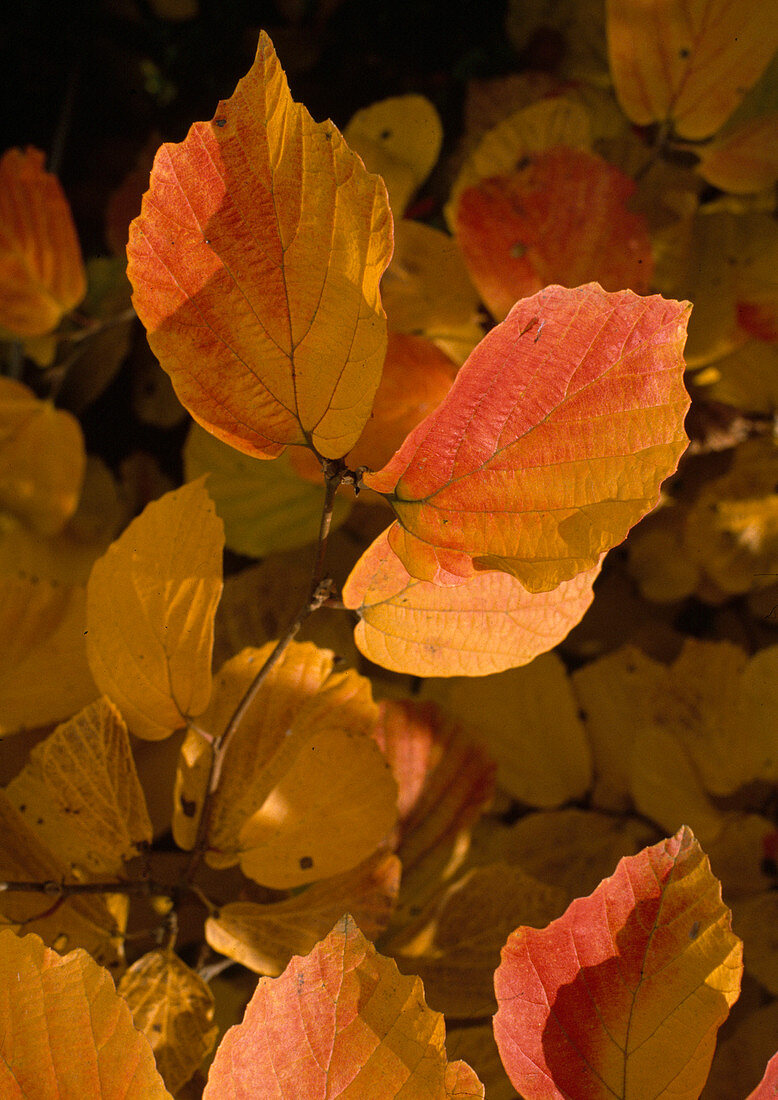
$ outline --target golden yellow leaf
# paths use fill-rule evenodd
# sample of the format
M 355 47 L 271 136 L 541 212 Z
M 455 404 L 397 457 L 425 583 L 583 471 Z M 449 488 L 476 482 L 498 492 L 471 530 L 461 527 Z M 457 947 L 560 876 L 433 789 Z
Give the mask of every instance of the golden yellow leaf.
M 152 741 L 163 738 L 206 709 L 211 693 L 211 660 L 214 618 L 222 587 L 223 529 L 201 480 L 186 485 L 147 506 L 95 564 L 89 580 L 87 615 L 88 625 L 87 650 L 92 673 L 101 691 L 115 701 L 133 734 Z
M 736 5 L 727 0 L 607 0 L 608 47 L 612 75 L 619 101 L 628 117 L 640 126 L 656 122 L 671 124 L 680 137 L 699 140 L 713 134 L 729 117 L 750 87 L 754 85 L 778 48 L 778 9 L 759 0 L 740 0 Z
M 189 1080 L 215 1043 L 218 1029 L 214 1022 L 214 998 L 207 984 L 172 951 L 158 949 L 145 954 L 129 967 L 118 984 L 118 991 L 129 1006 L 136 1028 L 146 1036 L 154 1053 L 157 1068 L 167 1087 L 174 1095 Z
M 379 174 L 386 184 L 391 208 L 395 220 L 402 216 L 410 200 L 431 172 L 439 157 L 443 138 L 442 124 L 435 106 L 423 95 L 409 94 L 382 100 L 358 111 L 347 124 L 343 135 L 350 147 L 360 156 L 368 171 Z
M 370 735 L 377 716 L 368 681 L 353 671 L 332 673 L 333 654 L 308 644 L 292 644 L 261 686 L 226 751 L 209 823 L 207 861 L 220 868 L 239 863 L 245 874 L 264 885 L 281 889 L 298 886 L 350 870 L 374 851 L 393 826 L 396 813 L 396 788 L 387 763 Z M 230 716 L 269 653 L 271 645 L 263 650 L 245 650 L 223 668 L 212 703 L 199 725 L 220 736 Z
M 86 594 L 83 588 L 22 576 L 0 576 L 0 735 L 63 720 L 95 698 L 99 693 L 89 668 L 84 637 L 86 626 Z
M 123 943 L 119 935 L 121 931 L 107 897 L 100 894 L 77 894 L 63 899 L 43 892 L 18 892 L 8 890 L 0 894 L 0 920 L 13 927 L 36 933 L 50 946 L 63 952 L 81 946 L 101 965 L 111 968 L 117 967 L 123 959 Z M 57 884 L 74 880 L 69 869 L 45 845 L 32 827 L 13 805 L 4 792 L 0 791 L 0 834 L 4 838 L 0 850 L 0 882 L 33 882 Z
M 494 997 L 494 973 L 499 963 L 500 951 L 508 936 L 519 923 L 541 927 L 561 914 L 567 902 L 564 890 L 538 882 L 518 868 L 498 863 L 469 871 L 446 889 L 434 905 L 420 928 L 415 927 L 412 939 L 405 941 L 401 932 L 382 948 L 396 959 L 400 972 L 418 975 L 424 983 L 426 999 L 432 1008 L 454 1018 L 466 1019 L 492 1015 L 497 1007 Z
M 452 238 L 439 230 L 418 222 L 402 219 L 396 223 L 394 255 L 381 283 L 382 299 L 391 331 L 422 336 L 431 341 L 460 366 L 483 336 L 479 318 L 479 297 L 470 279 L 460 251 Z
M 745 412 L 754 412 L 772 415 L 778 407 L 778 345 L 753 339 L 745 343 L 723 358 L 716 360 L 710 380 L 700 383 L 702 395 L 707 399 L 725 403 Z
M 57 409 L 49 402 L 38 399 L 24 383 L 0 376 L 0 509 L 16 514 L 42 535 L 53 535 L 59 532 L 76 510 L 84 477 L 86 458 L 83 436 L 79 423 L 69 412 Z
M 368 173 L 331 122 L 314 123 L 304 106 L 294 103 L 271 41 L 263 31 L 252 68 L 210 123 L 195 123 L 182 144 L 164 144 L 158 152 L 140 217 L 132 223 L 128 252 L 135 307 L 148 331 L 151 347 L 172 378 L 178 397 L 199 423 L 225 442 L 256 457 L 276 457 L 289 444 L 310 445 L 327 458 L 339 458 L 351 450 L 369 416 L 384 357 L 386 326 L 377 285 L 391 255 L 391 217 L 383 181 Z
M 521 668 L 478 679 L 454 679 L 441 686 L 439 697 L 451 713 L 469 730 L 478 736 L 498 765 L 498 782 L 513 797 L 530 806 L 549 808 L 584 797 L 592 780 L 591 752 L 583 725 L 577 713 L 577 705 L 564 665 L 555 653 L 547 653 Z
M 138 844 L 151 843 L 151 824 L 136 771 L 126 727 L 116 708 L 104 696 L 60 726 L 31 752 L 28 763 L 6 788 L 8 798 L 62 863 L 77 873 L 110 878 L 121 873 L 123 863 L 138 854 Z
M 400 884 L 401 865 L 397 857 L 385 852 L 377 852 L 350 871 L 325 879 L 282 901 L 262 905 L 252 902 L 229 902 L 206 920 L 205 937 L 212 948 L 261 974 L 276 976 L 284 970 L 293 955 L 307 955 L 324 936 L 345 908 L 352 914 L 367 938 L 374 942 L 388 924 Z
M 208 792 L 213 759 L 213 747 L 197 729 L 189 728 L 181 747 L 176 772 L 173 799 L 172 832 L 176 844 L 184 850 L 190 850 L 195 846 L 202 814 Z
M 224 524 L 226 545 L 237 552 L 259 558 L 275 552 L 294 548 L 314 542 L 318 535 L 324 496 L 324 479 L 319 468 L 318 485 L 299 477 L 286 454 L 271 464 L 240 452 L 194 424 L 184 446 L 184 463 L 187 480 L 208 474 L 208 491 Z M 337 498 L 334 505 L 332 522 L 334 529 L 347 518 L 352 506 L 352 500 Z
M 755 193 L 770 187 L 778 178 L 778 112 L 749 120 L 719 136 L 715 141 L 699 150 L 700 162 L 698 169 L 705 180 L 722 190 L 738 193 Z
M 0 932 L 0 984 L 3 990 L 0 1026 L 3 1036 L 4 1057 L 0 1061 L 0 1093 L 8 1100 L 21 1100 L 25 1097 L 47 1100 L 72 1097 L 126 1100 L 131 1097 L 146 1100 L 172 1100 L 156 1069 L 150 1046 L 134 1027 L 128 1007 L 117 994 L 110 976 L 84 951 L 73 951 L 64 957 L 46 948 L 36 935 L 20 937 L 5 929 Z
M 637 810 L 661 826 L 663 831 L 671 833 L 686 822 L 706 845 L 719 836 L 725 821 L 725 814 L 715 806 L 706 793 L 692 762 L 679 741 L 667 730 L 650 726 L 636 729 L 631 754 L 631 791 Z
M 472 1066 L 485 1087 L 489 1100 L 518 1100 L 518 1095 L 510 1082 L 501 1061 L 494 1037 L 493 1028 L 491 1023 L 474 1026 L 472 1021 L 468 1021 L 465 1026 L 457 1026 L 447 1021 L 446 1047 L 451 1058 L 464 1060 L 466 1064 Z
M 582 709 L 582 716 L 592 748 L 595 779 L 593 794 L 595 804 L 600 808 L 619 812 L 628 809 L 630 802 L 631 751 L 635 733 L 645 715 L 649 700 L 657 689 L 666 687 L 666 672 L 665 667 L 631 646 L 626 646 L 574 672 L 572 677 L 574 690 Z
M 21 337 L 33 337 L 45 334 L 56 328 L 63 316 L 80 303 L 86 291 L 86 280 L 82 256 L 69 205 L 56 177 L 44 170 L 44 153 L 29 146 L 25 151 L 18 149 L 8 149 L 0 160 L 0 326 Z

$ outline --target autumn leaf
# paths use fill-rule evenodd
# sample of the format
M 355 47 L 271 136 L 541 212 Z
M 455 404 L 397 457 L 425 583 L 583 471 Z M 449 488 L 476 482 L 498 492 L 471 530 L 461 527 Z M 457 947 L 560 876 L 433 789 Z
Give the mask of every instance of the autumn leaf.
M 186 479 L 195 479 L 207 473 L 208 491 L 224 524 L 226 546 L 240 553 L 259 558 L 277 551 L 291 549 L 314 542 L 318 535 L 324 496 L 324 481 L 319 463 L 306 451 L 300 453 L 312 459 L 318 476 L 316 485 L 304 479 L 296 472 L 290 457 L 285 454 L 271 464 L 240 452 L 194 424 L 188 435 L 183 451 Z M 339 497 L 333 505 L 332 530 L 347 518 L 353 502 Z
M 151 1046 L 160 1075 L 171 1092 L 175 1094 L 193 1075 L 214 1044 L 218 1030 L 214 1021 L 214 997 L 207 984 L 173 952 L 157 949 L 142 956 L 126 970 L 118 985 L 118 992 L 128 1004 L 136 1027 L 145 1035 Z
M 689 403 L 682 379 L 682 352 L 688 307 L 656 297 L 640 298 L 629 291 L 608 294 L 595 284 L 573 290 L 552 286 L 517 304 L 503 323 L 492 329 L 466 362 L 443 403 L 412 432 L 385 468 L 364 478 L 365 485 L 387 496 L 398 520 L 389 531 L 388 542 L 413 577 L 441 584 L 457 584 L 483 570 L 505 570 L 532 592 L 549 591 L 595 565 L 657 501 L 661 481 L 673 471 L 686 444 L 682 421 Z
M 94 699 L 98 692 L 87 661 L 84 634 L 86 626 L 86 594 L 84 588 L 21 576 L 0 576 L 0 735 L 61 721 Z
M 474 187 L 482 180 L 510 173 L 526 157 L 535 155 L 560 146 L 574 149 L 589 150 L 592 142 L 591 124 L 588 112 L 581 104 L 563 96 L 552 96 L 514 111 L 486 132 L 466 159 L 453 185 L 446 209 L 446 216 L 449 226 L 454 230 L 456 209 L 461 195 L 467 188 Z
M 497 763 L 499 786 L 520 802 L 530 806 L 549 808 L 580 799 L 588 793 L 592 778 L 591 752 L 585 729 L 578 713 L 579 706 L 563 663 L 554 652 L 539 656 L 523 667 L 487 677 L 455 679 L 432 685 L 434 696 L 482 744 Z M 528 604 L 543 597 L 529 597 Z
M 456 235 L 471 276 L 491 314 L 501 321 L 516 302 L 555 282 L 570 287 L 597 280 L 609 292 L 629 288 L 642 295 L 650 289 L 653 266 L 651 244 L 644 217 L 629 211 L 627 204 L 636 189 L 633 181 L 618 169 L 587 151 L 558 147 L 522 160 L 519 168 L 510 174 L 485 179 L 462 193 L 454 213 Z
M 248 901 L 229 902 L 207 919 L 205 931 L 207 941 L 212 948 L 261 974 L 277 976 L 287 967 L 293 955 L 306 955 L 325 937 L 346 906 L 368 939 L 375 941 L 387 926 L 397 897 L 400 883 L 401 863 L 397 857 L 386 851 L 379 851 L 350 871 L 320 881 L 284 900 L 265 904 Z
M 4 924 L 38 934 L 49 945 L 61 950 L 77 947 L 86 949 L 96 962 L 111 968 L 118 966 L 123 958 L 123 944 L 119 937 L 121 929 L 106 896 L 96 893 L 53 898 L 45 893 L 5 890 L 0 896 L 0 913 Z M 46 846 L 33 827 L 14 806 L 4 791 L 0 791 L 0 834 L 4 838 L 0 850 L 0 882 L 18 882 L 57 883 L 72 881 L 70 869 Z
M 76 511 L 85 474 L 86 456 L 82 430 L 78 422 L 69 412 L 55 408 L 51 402 L 40 400 L 24 383 L 0 376 L 0 509 L 17 515 L 43 536 L 57 535 Z
M 735 193 L 747 193 L 758 192 L 771 186 L 778 178 L 778 112 L 752 119 L 720 135 L 711 144 L 699 150 L 700 160 L 698 170 L 707 182 L 723 190 Z
M 104 697 L 78 713 L 33 749 L 26 765 L 5 789 L 8 798 L 35 829 L 38 835 L 67 867 L 78 868 L 81 874 L 110 877 L 121 873 L 123 863 L 138 854 L 138 845 L 149 844 L 152 838 L 151 824 L 133 758 L 127 728 L 115 707 Z
M 140 217 L 132 223 L 128 253 L 135 308 L 147 328 L 151 347 L 173 380 L 179 399 L 199 423 L 232 447 L 257 457 L 275 457 L 289 444 L 310 445 L 327 458 L 340 458 L 353 446 L 369 416 L 385 353 L 385 321 L 377 285 L 391 255 L 391 217 L 382 180 L 369 174 L 332 123 L 315 124 L 303 106 L 292 101 L 285 77 L 268 36 L 261 34 L 254 66 L 209 123 L 195 123 L 183 143 L 163 145 L 157 155 Z
M 95 564 L 88 584 L 87 647 L 90 667 L 100 690 L 115 702 L 133 734 L 152 741 L 163 738 L 206 709 L 211 693 L 211 662 L 214 617 L 222 586 L 223 529 L 201 480 L 192 482 L 148 505 Z
M 519 927 L 508 940 L 494 980 L 499 1009 L 493 1025 L 502 1060 L 515 1087 L 529 1100 L 566 1097 L 591 1099 L 618 1096 L 626 1100 L 666 1096 L 697 1100 L 709 1070 L 717 1031 L 739 993 L 742 945 L 730 930 L 730 913 L 722 903 L 720 887 L 692 833 L 684 826 L 675 836 L 620 862 L 615 872 L 588 897 L 575 899 L 565 914 L 542 931 Z
M 768 11 L 759 0 L 743 0 L 735 6 L 727 0 L 607 0 L 608 43 L 611 71 L 619 102 L 629 118 L 642 127 L 655 122 L 670 123 L 677 135 L 691 140 L 709 137 L 727 120 L 750 87 L 755 84 L 778 46 L 778 10 L 771 6 Z
M 425 224 L 402 218 L 395 226 L 394 255 L 381 283 L 382 300 L 391 332 L 420 336 L 431 341 L 460 366 L 482 337 L 479 300 L 456 242 L 447 234 Z
M 49 333 L 57 327 L 64 316 L 80 303 L 86 292 L 86 276 L 80 248 L 69 205 L 56 177 L 44 169 L 44 153 L 29 146 L 25 151 L 10 148 L 0 159 L 0 326 L 17 337 L 36 337 Z
M 36 935 L 20 937 L 5 929 L 0 932 L 0 984 L 4 991 L 0 1011 L 4 1055 L 0 1063 L 0 1093 L 9 1100 L 20 1100 L 24 1097 L 55 1098 L 67 1096 L 99 1097 L 103 1100 L 121 1100 L 140 1095 L 149 1100 L 171 1100 L 156 1069 L 152 1051 L 146 1039 L 135 1029 L 128 1007 L 115 990 L 111 976 L 82 950 L 74 951 L 63 957 L 46 947 Z
M 271 1100 L 288 1100 L 305 1095 L 334 1099 L 347 1093 L 357 1100 L 379 1097 L 383 1100 L 404 1097 L 483 1097 L 483 1088 L 464 1063 L 447 1064 L 445 1052 L 445 1028 L 443 1017 L 426 1007 L 420 979 L 400 976 L 393 961 L 381 957 L 348 915 L 304 958 L 294 957 L 280 979 L 261 978 L 241 1024 L 227 1032 L 214 1059 L 203 1100 L 220 1100 L 252 1094 Z M 313 1032 L 308 1023 L 314 1018 L 318 1022 Z
M 281 889 L 293 888 L 350 870 L 373 852 L 393 826 L 396 813 L 396 789 L 387 764 L 370 735 L 377 716 L 368 681 L 353 671 L 333 672 L 333 654 L 313 644 L 291 644 L 262 683 L 225 750 L 219 783 L 211 804 L 206 860 L 215 868 L 239 864 L 246 875 L 265 886 Z M 261 650 L 245 649 L 221 669 L 212 704 L 198 723 L 213 735 L 222 737 L 230 718 L 273 648 L 272 642 Z
M 342 595 L 345 606 L 357 612 L 360 618 L 353 635 L 360 651 L 371 660 L 385 668 L 418 676 L 483 676 L 526 664 L 559 643 L 580 620 L 593 599 L 592 585 L 600 568 L 583 572 L 549 592 L 529 593 L 518 580 L 504 572 L 484 572 L 453 588 L 412 577 L 389 543 L 389 529 L 376 539 L 359 560 L 346 581 Z
M 435 106 L 425 97 L 415 93 L 381 100 L 356 112 L 344 129 L 344 136 L 350 148 L 359 155 L 368 171 L 379 174 L 385 182 L 393 215 L 397 219 L 401 217 L 414 194 L 425 181 L 437 162 L 443 142 L 442 124 Z
M 398 928 L 401 936 L 406 937 L 408 925 L 455 875 L 461 864 L 473 827 L 490 802 L 494 791 L 494 764 L 483 749 L 469 739 L 465 731 L 430 702 L 420 703 L 409 700 L 384 700 L 380 705 L 374 736 L 391 768 L 398 789 L 398 823 L 392 843 L 401 861 L 403 870 L 400 897 L 393 922 L 392 939 Z

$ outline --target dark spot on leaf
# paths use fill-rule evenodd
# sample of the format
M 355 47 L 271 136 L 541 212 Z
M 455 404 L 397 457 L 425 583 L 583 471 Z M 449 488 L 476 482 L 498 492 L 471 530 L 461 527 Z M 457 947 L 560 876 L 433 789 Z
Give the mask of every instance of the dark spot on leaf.
M 679 57 L 684 60 L 689 58 L 691 52 L 687 47 L 682 47 L 679 51 Z
M 197 805 L 196 801 L 187 799 L 181 795 L 180 804 L 182 812 L 186 817 L 190 818 L 194 817 L 197 810 Z
M 694 921 L 690 930 L 689 935 L 690 940 L 696 939 L 699 933 L 700 929 L 700 921 Z
M 306 870 L 312 868 L 314 862 L 311 856 L 300 857 L 299 864 L 301 869 Z
M 152 1031 L 156 1033 L 161 1033 L 162 1029 L 162 1025 L 158 1023 L 154 1023 L 152 1026 Z
M 226 118 L 219 118 L 214 120 L 214 125 L 215 125 L 221 128 L 225 126 L 227 121 Z
M 509 250 L 511 257 L 516 258 L 522 258 L 525 254 L 527 250 L 525 245 L 520 242 L 516 242 Z
M 385 140 L 389 139 L 392 135 L 392 131 L 389 129 L 385 129 L 381 131 L 379 136 L 381 140 Z
M 588 712 L 583 708 L 579 708 L 578 713 L 579 718 L 582 722 L 586 722 L 588 719 Z

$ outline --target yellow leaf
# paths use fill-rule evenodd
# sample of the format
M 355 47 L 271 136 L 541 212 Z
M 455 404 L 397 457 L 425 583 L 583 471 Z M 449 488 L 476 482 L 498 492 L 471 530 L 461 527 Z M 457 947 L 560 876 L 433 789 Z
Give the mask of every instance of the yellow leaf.
M 99 894 L 83 894 L 65 898 L 53 898 L 45 893 L 6 891 L 0 895 L 0 918 L 4 924 L 38 933 L 48 945 L 63 951 L 82 946 L 99 964 L 112 968 L 118 966 L 123 958 L 123 944 L 119 936 L 121 930 L 106 896 Z M 0 882 L 74 882 L 69 869 L 45 845 L 23 816 L 18 812 L 4 792 L 0 791 L 0 834 L 4 838 L 0 850 Z
M 419 187 L 424 183 L 439 157 L 443 138 L 442 123 L 434 106 L 426 97 L 419 95 L 403 95 L 379 101 L 357 112 L 350 120 L 344 131 L 344 136 L 350 147 L 360 156 L 368 171 L 381 175 L 386 183 L 391 209 L 395 219 L 400 218 Z
M 377 714 L 368 681 L 353 671 L 332 673 L 333 654 L 308 644 L 292 644 L 264 681 L 227 748 L 210 818 L 208 862 L 220 868 L 239 862 L 245 874 L 264 885 L 281 889 L 298 886 L 349 870 L 373 852 L 392 827 L 396 813 L 396 787 L 381 752 L 370 736 Z M 245 650 L 222 669 L 212 705 L 199 724 L 218 736 L 273 646 L 261 650 Z
M 174 1095 L 189 1080 L 214 1045 L 218 1029 L 214 1023 L 214 998 L 207 984 L 172 952 L 159 949 L 145 954 L 128 968 L 118 985 L 118 991 L 129 1006 L 136 1028 L 146 1036 L 154 1053 L 157 1068 L 167 1087 Z
M 270 465 L 228 446 L 196 424 L 190 430 L 184 449 L 185 474 L 188 480 L 208 474 L 208 491 L 224 524 L 226 545 L 237 552 L 259 558 L 277 551 L 291 549 L 314 542 L 318 535 L 324 496 L 324 482 L 322 474 L 317 485 L 305 480 L 296 473 L 286 455 Z M 353 501 L 338 498 L 335 502 L 332 522 L 334 529 L 348 517 Z
M 195 846 L 202 814 L 208 792 L 213 759 L 213 748 L 198 730 L 189 728 L 181 748 L 176 772 L 173 801 L 172 829 L 175 843 L 184 850 L 190 850 Z
M 251 902 L 232 902 L 220 907 L 217 914 L 208 918 L 205 930 L 207 941 L 212 948 L 261 974 L 276 976 L 284 970 L 293 955 L 307 955 L 323 937 L 345 907 L 352 913 L 367 938 L 374 942 L 386 927 L 399 889 L 401 865 L 396 857 L 386 852 L 377 852 L 352 870 L 323 880 L 283 901 L 262 905 Z
M 591 755 L 585 731 L 577 713 L 577 703 L 561 660 L 553 653 L 547 653 L 521 668 L 478 679 L 453 679 L 441 689 L 441 696 L 447 708 L 464 726 L 478 735 L 498 765 L 498 782 L 513 797 L 530 806 L 549 808 L 584 797 L 592 778 Z
M 738 193 L 755 193 L 770 187 L 778 178 L 778 112 L 752 119 L 718 137 L 713 143 L 700 149 L 700 163 L 698 169 L 705 180 L 722 190 Z
M 758 0 L 740 0 L 736 5 L 727 0 L 607 0 L 608 43 L 611 71 L 619 100 L 627 116 L 639 126 L 657 122 L 671 123 L 677 135 L 691 140 L 709 137 L 726 121 L 748 90 L 755 84 L 778 46 L 778 8 Z
M 635 733 L 644 719 L 649 703 L 657 688 L 663 689 L 666 684 L 666 671 L 663 665 L 630 646 L 625 647 L 573 672 L 573 686 L 582 708 L 587 733 L 592 747 L 595 778 L 593 797 L 598 807 L 619 812 L 628 809 L 630 802 L 631 751 Z
M 4 1058 L 0 1061 L 0 1093 L 9 1100 L 27 1097 L 45 1100 L 74 1097 L 126 1100 L 132 1096 L 146 1100 L 172 1100 L 157 1072 L 149 1043 L 134 1028 L 129 1009 L 114 988 L 110 975 L 83 951 L 74 951 L 63 957 L 45 947 L 37 936 L 27 935 L 22 938 L 5 929 L 0 932 L 0 985 L 4 991 L 0 1013 L 0 1029 L 3 1035 Z
M 7 796 L 64 865 L 89 875 L 111 877 L 121 873 L 123 863 L 138 854 L 138 845 L 152 841 L 151 825 L 135 767 L 125 724 L 111 702 L 103 697 L 60 726 L 31 752 L 28 763 L 6 788 Z
M 225 442 L 255 457 L 276 457 L 289 444 L 310 445 L 327 458 L 339 458 L 351 450 L 369 417 L 384 358 L 386 327 L 377 284 L 391 256 L 391 218 L 383 182 L 366 170 L 331 122 L 316 124 L 302 105 L 294 103 L 272 44 L 263 31 L 252 68 L 229 100 L 221 102 L 212 123 L 195 123 L 182 144 L 164 144 L 158 152 L 140 217 L 132 223 L 128 252 L 135 307 L 148 331 L 151 347 L 171 377 L 180 400 L 199 423 Z
M 0 576 L 0 735 L 63 720 L 95 698 L 98 692 L 88 665 L 84 635 L 86 628 L 86 594 L 83 588 L 20 576 Z
M 86 458 L 83 436 L 79 423 L 71 414 L 37 398 L 27 386 L 10 378 L 0 377 L 0 510 L 7 510 L 17 515 L 43 535 L 53 535 L 59 532 L 76 510 L 84 477 Z
M 454 1018 L 469 1019 L 493 1014 L 496 1008 L 494 997 L 494 973 L 499 963 L 501 949 L 508 936 L 519 923 L 541 927 L 564 911 L 566 896 L 562 890 L 541 883 L 517 868 L 499 863 L 469 871 L 446 889 L 410 942 L 403 943 L 401 933 L 383 948 L 394 957 L 401 972 L 418 975 L 424 983 L 426 999 L 432 1008 Z
M 422 336 L 434 343 L 457 364 L 462 364 L 483 335 L 479 319 L 479 300 L 455 241 L 445 233 L 419 222 L 403 219 L 396 223 L 394 255 L 380 286 L 390 331 Z
M 145 739 L 159 740 L 205 710 L 211 694 L 211 660 L 214 616 L 222 588 L 222 563 L 223 529 L 201 481 L 195 481 L 150 504 L 95 564 L 88 584 L 88 625 L 87 648 L 91 670 L 101 691 L 115 701 L 132 732 Z

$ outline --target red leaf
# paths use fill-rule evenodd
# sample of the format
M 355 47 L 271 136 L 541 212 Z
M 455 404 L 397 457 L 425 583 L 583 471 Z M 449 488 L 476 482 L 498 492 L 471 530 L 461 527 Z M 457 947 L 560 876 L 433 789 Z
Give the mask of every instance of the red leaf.
M 778 1093 L 778 1052 L 770 1060 L 766 1068 L 764 1077 L 758 1086 L 745 1100 L 774 1100 Z
M 674 470 L 687 442 L 682 423 L 689 401 L 683 386 L 683 346 L 689 306 L 657 297 L 641 298 L 629 291 L 610 294 L 594 283 L 572 290 L 553 285 L 516 305 L 503 323 L 492 329 L 467 360 L 444 401 L 408 437 L 383 470 L 365 477 L 367 486 L 388 495 L 398 520 L 390 529 L 389 542 L 412 577 L 441 584 L 460 584 L 481 569 L 511 572 L 530 591 L 548 591 L 597 564 L 602 553 L 623 540 L 631 526 L 657 503 L 660 483 Z
M 742 943 L 731 933 L 731 918 L 707 859 L 689 829 L 684 825 L 674 837 L 621 860 L 613 876 L 603 881 L 589 897 L 574 900 L 564 915 L 543 930 L 521 927 L 508 939 L 494 982 L 499 1008 L 493 1025 L 503 1063 L 516 1089 L 528 1100 L 639 1100 L 672 1096 L 673 1100 L 696 1100 L 702 1090 L 713 1054 L 717 1032 L 740 990 Z
M 636 188 L 634 182 L 621 171 L 590 152 L 560 147 L 526 158 L 527 165 L 512 174 L 484 180 L 463 192 L 455 211 L 456 234 L 472 279 L 491 313 L 500 320 L 505 317 L 515 302 L 557 282 L 570 288 L 596 279 L 604 289 L 614 291 L 629 288 L 644 295 L 649 290 L 653 268 L 651 244 L 643 216 L 629 212 L 626 204 Z

